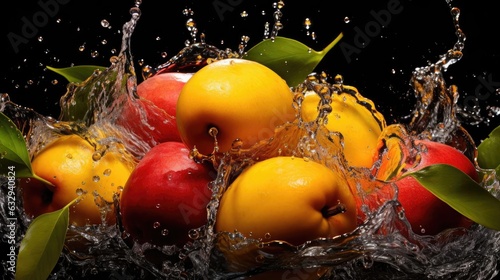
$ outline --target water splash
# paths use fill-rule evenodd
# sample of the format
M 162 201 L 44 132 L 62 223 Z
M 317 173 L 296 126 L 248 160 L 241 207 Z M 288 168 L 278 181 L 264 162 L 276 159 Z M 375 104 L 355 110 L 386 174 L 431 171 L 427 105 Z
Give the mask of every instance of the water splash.
M 442 74 L 452 65 L 460 60 L 463 55 L 462 51 L 465 44 L 466 37 L 460 27 L 459 22 L 460 10 L 455 7 L 451 7 L 451 12 L 457 40 L 452 49 L 448 50 L 437 62 L 424 67 L 419 67 L 414 70 L 410 82 L 417 100 L 412 119 L 408 126 L 408 130 L 421 137 L 448 144 L 464 152 L 473 162 L 476 157 L 474 141 L 467 131 L 462 127 L 460 121 L 457 116 L 457 101 L 460 97 L 457 86 L 452 85 L 448 87 Z

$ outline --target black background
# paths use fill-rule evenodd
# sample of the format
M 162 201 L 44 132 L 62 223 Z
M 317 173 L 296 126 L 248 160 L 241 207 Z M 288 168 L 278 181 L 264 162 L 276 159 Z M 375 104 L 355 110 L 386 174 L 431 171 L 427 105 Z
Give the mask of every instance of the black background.
M 354 45 L 356 27 L 362 30 L 370 24 L 377 24 L 374 14 L 388 11 L 388 5 L 398 5 L 400 12 L 390 15 L 383 27 L 373 32 L 359 52 L 348 57 L 336 46 L 315 70 L 324 71 L 330 75 L 342 74 L 346 84 L 356 86 L 364 96 L 372 99 L 389 123 L 404 122 L 404 117 L 411 114 L 415 101 L 409 82 L 413 69 L 438 61 L 440 55 L 451 49 L 457 40 L 450 11 L 450 5 L 460 8 L 460 25 L 467 38 L 462 59 L 450 67 L 446 73 L 447 83 L 457 85 L 460 93 L 459 106 L 470 108 L 473 103 L 481 108 L 480 115 L 490 120 L 477 125 L 464 124 L 476 141 L 484 139 L 493 128 L 500 124 L 499 117 L 491 117 L 490 106 L 500 106 L 495 88 L 500 87 L 500 52 L 496 42 L 500 28 L 495 9 L 487 1 L 451 1 L 425 0 L 341 1 L 287 1 L 282 11 L 284 28 L 278 35 L 298 40 L 317 50 L 321 50 L 340 33 L 344 32 L 343 42 Z M 0 93 L 8 93 L 14 102 L 32 108 L 45 115 L 58 116 L 60 96 L 65 93 L 65 81 L 56 74 L 45 70 L 45 66 L 64 67 L 85 64 L 108 66 L 110 57 L 121 49 L 121 26 L 130 19 L 129 9 L 134 5 L 134 1 L 86 0 L 42 0 L 38 1 L 10 1 L 11 9 L 3 9 L 2 18 L 0 80 Z M 146 65 L 157 66 L 176 54 L 191 37 L 185 26 L 188 17 L 182 13 L 183 9 L 190 8 L 200 34 L 205 34 L 206 42 L 221 48 L 237 49 L 242 35 L 251 37 L 247 49 L 263 39 L 265 22 L 273 23 L 273 1 L 225 0 L 197 1 L 157 1 L 145 0 L 140 6 L 142 14 L 132 38 L 131 50 L 139 73 L 139 60 Z M 313 22 L 309 30 L 317 35 L 315 39 L 308 35 L 303 23 L 307 17 Z M 15 34 L 26 40 L 15 47 L 10 39 Z M 111 29 L 100 25 L 103 18 L 110 23 Z M 34 24 L 36 29 L 26 30 L 26 22 Z M 483 80 L 489 81 L 490 87 L 483 87 Z M 241 12 L 246 12 L 248 16 L 242 17 Z M 92 55 L 97 50 L 98 56 Z

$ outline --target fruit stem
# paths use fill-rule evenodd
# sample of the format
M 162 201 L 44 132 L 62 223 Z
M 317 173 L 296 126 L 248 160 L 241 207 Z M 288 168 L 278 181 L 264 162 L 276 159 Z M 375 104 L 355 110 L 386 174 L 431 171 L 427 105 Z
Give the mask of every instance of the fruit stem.
M 329 217 L 336 216 L 334 215 L 345 213 L 347 210 L 345 204 L 340 203 L 330 208 L 326 209 L 323 210 L 323 216 L 327 218 Z

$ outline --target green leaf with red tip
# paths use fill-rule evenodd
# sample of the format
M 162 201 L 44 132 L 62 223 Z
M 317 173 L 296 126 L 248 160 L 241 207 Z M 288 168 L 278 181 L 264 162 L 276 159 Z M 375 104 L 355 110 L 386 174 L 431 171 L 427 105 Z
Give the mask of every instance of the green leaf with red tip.
M 25 139 L 20 131 L 11 119 L 1 112 L 0 113 L 0 175 L 7 175 L 11 174 L 17 178 L 35 178 L 47 184 L 52 185 L 51 183 L 33 173 L 28 148 L 27 148 Z
M 407 174 L 404 176 L 412 176 L 424 187 L 457 211 L 475 222 L 488 228 L 496 230 L 500 230 L 500 220 L 498 216 L 500 212 L 500 200 L 495 197 L 465 173 L 451 165 L 443 164 L 435 164 Z
M 102 71 L 106 69 L 106 67 L 90 65 L 81 65 L 77 66 L 62 68 L 56 68 L 48 66 L 46 68 L 56 73 L 61 75 L 65 78 L 70 82 L 78 83 L 82 82 L 88 78 L 93 74 L 95 70 L 100 70 Z
M 278 36 L 273 39 L 267 39 L 254 46 L 248 51 L 244 57 L 246 59 L 255 61 L 267 66 L 281 76 L 286 81 L 289 86 L 296 86 L 303 82 L 309 74 L 313 72 L 316 67 L 324 57 L 338 42 L 343 36 L 342 32 L 326 47 L 320 51 L 316 51 L 298 41 L 288 38 Z
M 477 160 L 478 164 L 481 168 L 490 169 L 496 169 L 498 177 L 500 174 L 500 126 L 498 126 L 490 133 L 488 137 L 481 142 L 478 147 L 478 153 Z
M 58 261 L 63 248 L 69 223 L 69 207 L 79 198 L 77 198 L 61 209 L 53 212 L 43 214 L 34 219 L 29 226 L 25 235 L 20 245 L 16 270 L 16 279 L 21 280 L 31 280 L 38 279 L 43 280 L 47 279 Z

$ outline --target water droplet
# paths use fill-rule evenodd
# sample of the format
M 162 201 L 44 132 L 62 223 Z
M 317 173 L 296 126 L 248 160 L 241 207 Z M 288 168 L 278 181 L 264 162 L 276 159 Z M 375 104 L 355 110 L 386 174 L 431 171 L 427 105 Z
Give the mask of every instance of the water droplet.
M 267 239 L 271 239 L 271 234 L 269 233 L 265 233 L 264 238 Z
M 100 177 L 96 175 L 92 177 L 93 182 L 98 182 L 100 179 Z
M 0 99 L 1 97 L 0 102 L 8 102 L 10 101 L 10 97 L 9 94 L 5 93 L 2 93 Z
M 76 194 L 79 196 L 80 196 L 86 193 L 86 191 L 81 188 L 77 188 L 76 190 Z
M 195 229 L 191 229 L 188 233 L 188 235 L 191 239 L 195 240 L 199 238 L 200 236 L 200 235 L 199 231 Z
M 169 233 L 168 229 L 162 229 L 161 232 L 162 237 L 163 236 L 167 236 Z
M 105 19 L 104 19 L 102 20 L 101 21 L 101 26 L 106 28 L 109 27 L 110 23 Z
M 156 204 L 156 208 L 159 209 L 161 205 L 162 204 L 157 203 L 159 204 Z
M 71 154 L 66 154 L 66 158 L 71 159 L 73 158 L 73 155 Z
M 218 133 L 218 129 L 215 127 L 211 127 L 208 131 L 209 135 L 213 137 L 216 137 Z
M 39 42 L 42 42 L 43 41 L 43 37 L 41 36 L 39 36 L 38 39 Z
M 159 227 L 160 227 L 161 223 L 160 225 L 160 222 L 154 222 L 153 224 L 153 228 L 156 229 Z
M 182 11 L 183 15 L 187 16 L 191 16 L 194 15 L 194 11 L 193 13 L 192 9 L 188 8 L 186 9 L 185 9 Z
M 130 13 L 133 18 L 137 18 L 140 17 L 141 13 L 141 9 L 140 11 L 139 7 L 133 7 L 130 9 Z M 136 2 L 137 4 L 137 1 Z
M 265 259 L 265 258 L 264 256 L 259 254 L 259 256 L 258 254 L 255 258 L 255 261 L 258 263 L 264 263 Z
M 142 73 L 143 77 L 147 78 L 146 79 L 152 76 L 155 72 L 153 67 L 149 65 L 144 65 L 146 66 L 142 67 Z
M 282 29 L 283 29 L 283 24 L 280 22 L 276 22 L 274 26 L 276 28 L 274 29 L 278 31 Z
M 85 44 L 82 44 L 81 46 L 80 44 L 79 51 L 81 51 L 81 52 L 85 50 Z
M 307 17 L 304 21 L 304 24 L 303 24 L 306 29 L 310 29 L 310 28 L 312 24 L 311 20 L 308 18 Z
M 334 82 L 337 84 L 342 85 L 344 83 L 344 79 L 342 75 L 338 74 L 334 77 Z
M 244 11 L 240 13 L 240 15 L 243 19 L 244 18 L 248 17 L 248 13 L 245 11 Z
M 96 152 L 93 153 L 92 157 L 93 161 L 97 161 L 101 159 L 102 158 L 102 154 L 101 153 L 96 151 Z
M 193 31 L 193 30 L 196 26 L 196 25 L 195 21 L 191 18 L 186 21 L 186 26 L 188 30 L 189 31 Z
M 110 176 L 111 172 L 111 169 L 106 169 L 103 171 L 103 175 L 106 176 Z
M 350 18 L 346 16 L 345 18 L 344 16 L 344 23 L 349 23 L 350 22 Z
M 90 274 L 96 275 L 100 272 L 99 271 L 97 268 L 93 267 L 90 272 L 92 273 Z

